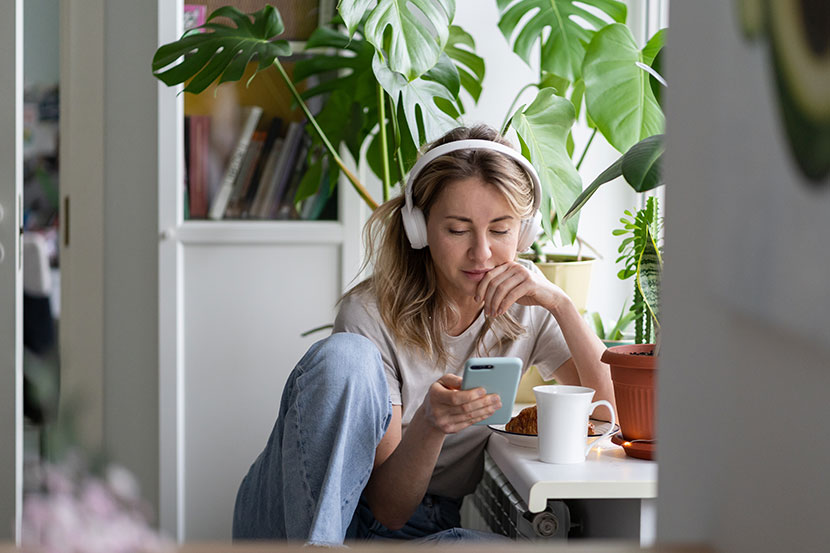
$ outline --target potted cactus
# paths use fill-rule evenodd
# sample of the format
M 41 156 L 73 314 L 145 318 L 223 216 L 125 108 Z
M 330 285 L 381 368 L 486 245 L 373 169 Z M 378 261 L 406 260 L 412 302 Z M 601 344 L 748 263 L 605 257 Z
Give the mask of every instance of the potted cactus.
M 660 287 L 663 263 L 659 237 L 663 220 L 658 213 L 658 201 L 656 197 L 649 197 L 644 207 L 635 213 L 626 210 L 627 217 L 621 218 L 624 227 L 613 232 L 617 235 L 625 236 L 620 246 L 620 256 L 617 261 L 623 263 L 623 268 L 617 275 L 622 279 L 634 278 L 634 302 L 629 310 L 634 314 L 635 344 L 608 347 L 601 359 L 610 365 L 622 435 L 617 437 L 615 441 L 624 447 L 629 455 L 649 459 L 653 458 L 655 437 L 654 428 L 656 397 L 657 354 L 659 350 L 660 312 Z

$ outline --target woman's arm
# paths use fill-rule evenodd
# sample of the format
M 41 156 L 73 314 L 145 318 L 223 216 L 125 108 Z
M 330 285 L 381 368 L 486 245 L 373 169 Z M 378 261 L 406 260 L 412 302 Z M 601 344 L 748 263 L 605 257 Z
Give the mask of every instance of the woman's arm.
M 399 529 L 408 521 L 424 496 L 446 435 L 457 432 L 487 418 L 501 406 L 498 394 L 485 395 L 483 388 L 460 391 L 461 378 L 455 375 L 447 374 L 431 385 L 427 395 L 402 436 L 401 426 L 401 406 L 393 406 L 393 415 L 388 429 L 377 448 L 373 471 L 364 493 L 375 518 L 390 530 Z
M 477 292 L 479 299 L 484 302 L 485 312 L 492 316 L 502 315 L 514 302 L 523 305 L 538 305 L 548 310 L 556 319 L 571 354 L 571 359 L 567 361 L 556 371 L 557 379 L 565 383 L 577 384 L 596 389 L 595 400 L 605 399 L 615 406 L 615 402 L 609 366 L 601 361 L 604 345 L 581 316 L 572 301 L 563 290 L 549 281 L 542 275 L 530 271 L 519 263 L 511 262 L 499 266 L 489 272 L 479 284 Z M 610 414 L 607 408 L 601 406 L 595 413 L 597 418 L 610 420 Z

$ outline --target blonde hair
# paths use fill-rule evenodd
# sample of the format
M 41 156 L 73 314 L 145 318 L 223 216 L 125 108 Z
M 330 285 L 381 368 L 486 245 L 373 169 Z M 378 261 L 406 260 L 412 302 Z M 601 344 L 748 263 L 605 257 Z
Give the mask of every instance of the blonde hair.
M 406 198 L 402 194 L 377 207 L 364 228 L 366 257 L 362 268 L 373 265 L 373 275 L 352 288 L 343 297 L 365 290 L 375 297 L 381 318 L 399 344 L 425 352 L 439 367 L 446 367 L 450 360 L 441 338 L 458 319 L 459 312 L 438 286 L 435 268 L 428 248 L 412 249 L 404 230 L 401 211 Z M 464 149 L 451 152 L 434 160 L 425 167 L 412 184 L 413 203 L 428 217 L 430 209 L 448 183 L 476 177 L 501 192 L 512 210 L 523 219 L 533 215 L 533 187 L 527 174 L 518 163 L 497 152 L 483 149 Z M 496 334 L 499 353 L 526 331 L 508 311 L 501 316 L 487 319 L 475 342 L 475 350 L 480 356 L 493 353 L 483 348 L 484 336 L 491 330 Z M 492 128 L 482 125 L 470 128 L 462 127 L 454 129 L 430 145 L 427 150 L 452 141 L 467 139 L 485 139 L 513 147 Z

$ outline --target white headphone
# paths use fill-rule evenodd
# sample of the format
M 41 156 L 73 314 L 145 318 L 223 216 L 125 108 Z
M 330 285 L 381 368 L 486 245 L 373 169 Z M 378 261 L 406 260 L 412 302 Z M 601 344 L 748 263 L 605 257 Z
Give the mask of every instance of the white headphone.
M 431 161 L 450 152 L 463 149 L 482 149 L 500 152 L 519 163 L 531 179 L 534 191 L 533 208 L 533 217 L 522 219 L 517 247 L 517 251 L 525 251 L 531 246 L 540 228 L 541 216 L 539 209 L 541 201 L 541 184 L 537 173 L 530 162 L 520 154 L 511 148 L 500 143 L 489 140 L 477 139 L 467 139 L 450 142 L 436 147 L 430 150 L 419 159 L 413 167 L 408 177 L 405 189 L 405 204 L 402 209 L 402 217 L 405 231 L 413 249 L 422 249 L 428 245 L 426 223 L 424 214 L 421 209 L 413 205 L 412 192 L 412 185 L 418 175 Z

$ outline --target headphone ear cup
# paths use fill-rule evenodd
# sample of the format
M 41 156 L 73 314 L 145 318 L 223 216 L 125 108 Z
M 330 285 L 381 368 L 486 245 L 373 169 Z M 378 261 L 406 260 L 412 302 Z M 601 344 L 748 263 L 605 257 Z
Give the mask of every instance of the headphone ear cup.
M 405 207 L 402 211 L 402 218 L 405 232 L 413 249 L 422 249 L 428 245 L 427 238 L 427 232 L 425 218 L 422 210 L 416 207 L 409 208 Z
M 541 212 L 537 210 L 532 218 L 523 219 L 521 223 L 519 238 L 517 245 L 517 252 L 524 252 L 530 248 L 539 232 L 541 225 Z

